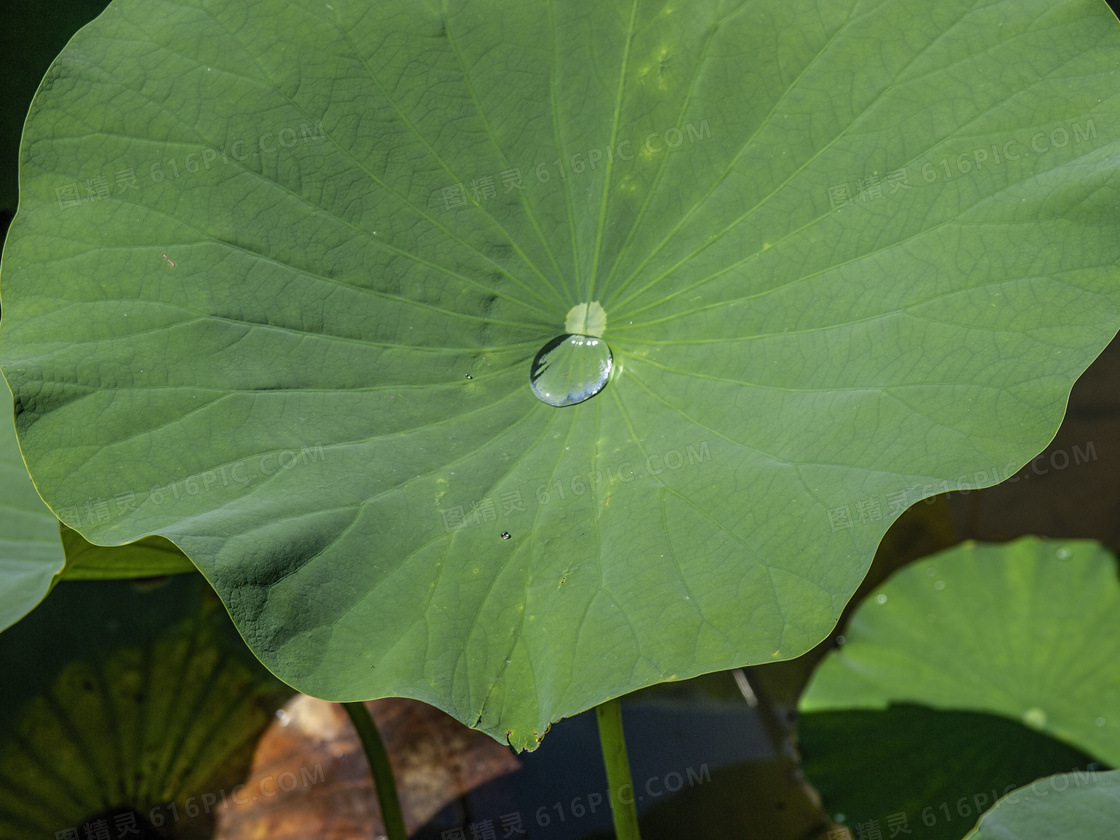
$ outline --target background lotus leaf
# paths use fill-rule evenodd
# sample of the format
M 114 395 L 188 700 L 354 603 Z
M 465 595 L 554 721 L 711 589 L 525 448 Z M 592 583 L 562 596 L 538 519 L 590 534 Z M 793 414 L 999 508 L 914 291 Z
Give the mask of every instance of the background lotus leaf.
M 1120 816 L 1120 771 L 1098 774 L 1075 773 L 1052 776 L 1008 794 L 997 807 L 983 817 L 975 830 L 967 835 L 965 840 L 1059 840 L 1075 836 L 1080 840 L 1107 840 L 1115 835 L 1115 828 Z
M 1120 709 L 1120 679 L 1113 664 L 1120 655 L 1120 589 L 1115 558 L 1099 544 L 1087 541 L 1047 541 L 1031 537 L 1000 545 L 966 543 L 905 567 L 864 599 L 844 630 L 844 645 L 824 657 L 801 699 L 799 730 L 805 769 L 831 811 L 845 813 L 853 825 L 886 824 L 889 816 L 904 813 L 925 838 L 955 840 L 977 815 L 1014 788 L 1050 774 L 1120 763 L 1117 714 Z
M 147 838 L 210 838 L 217 805 L 246 780 L 257 741 L 291 693 L 251 656 L 212 591 L 198 575 L 174 577 L 155 585 L 105 581 L 64 582 L 54 590 L 42 608 L 0 636 L 0 667 L 7 676 L 0 700 L 0 837 L 102 836 L 105 832 Z M 246 799 L 260 788 L 246 789 Z
M 1111 664 L 1120 659 L 1120 585 L 1115 558 L 1099 544 L 1087 541 L 1050 542 L 1030 537 L 1002 545 L 965 544 L 910 565 L 893 576 L 859 607 L 845 631 L 846 644 L 823 660 L 801 700 L 802 714 L 845 709 L 882 709 L 893 703 L 917 703 L 933 709 L 988 712 L 1009 718 L 1074 746 L 1114 766 L 1120 763 L 1120 675 Z

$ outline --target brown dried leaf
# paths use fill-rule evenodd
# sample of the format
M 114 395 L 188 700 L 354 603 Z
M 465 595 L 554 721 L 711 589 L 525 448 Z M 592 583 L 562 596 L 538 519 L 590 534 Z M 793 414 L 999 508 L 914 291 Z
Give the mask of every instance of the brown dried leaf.
M 384 830 L 365 754 L 342 706 L 299 694 L 286 705 L 260 741 L 248 781 L 219 808 L 216 840 L 306 840 L 309 836 L 324 840 L 369 840 L 372 828 L 380 836 Z M 477 786 L 520 767 L 512 752 L 482 733 L 467 728 L 435 708 L 414 700 L 390 698 L 366 702 L 389 752 L 408 832 L 414 832 L 453 800 Z

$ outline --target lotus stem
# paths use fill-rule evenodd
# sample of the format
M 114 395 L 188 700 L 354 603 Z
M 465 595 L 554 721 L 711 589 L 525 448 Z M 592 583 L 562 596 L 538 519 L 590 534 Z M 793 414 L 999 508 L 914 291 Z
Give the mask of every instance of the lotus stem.
M 350 718 L 359 737 L 369 764 L 388 840 L 407 840 L 408 836 L 388 754 L 372 716 L 363 702 L 347 702 L 342 704 Z
M 596 709 L 601 747 L 607 774 L 613 820 L 617 840 L 640 840 L 640 835 L 631 775 L 624 736 L 620 700 L 615 698 L 599 705 Z

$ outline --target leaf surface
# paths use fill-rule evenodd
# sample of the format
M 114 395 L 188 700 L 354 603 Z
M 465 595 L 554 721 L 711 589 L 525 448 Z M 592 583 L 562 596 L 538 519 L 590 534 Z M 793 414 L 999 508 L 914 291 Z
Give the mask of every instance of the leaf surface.
M 19 448 L 14 427 L 11 423 L 0 422 L 0 630 L 9 627 L 21 618 L 46 596 L 56 575 L 61 573 L 65 562 L 57 520 L 41 500 L 26 470 Z M 0 398 L 9 392 L 0 387 Z
M 46 77 L 24 131 L 21 204 L 3 257 L 0 361 L 17 397 L 17 423 L 31 471 L 55 513 L 93 543 L 119 544 L 157 533 L 181 547 L 215 586 L 254 652 L 289 683 L 327 700 L 414 696 L 517 746 L 533 746 L 552 721 L 651 683 L 801 654 L 829 632 L 862 576 L 885 529 L 910 503 L 944 489 L 1000 481 L 1053 437 L 1073 383 L 1120 326 L 1114 206 L 1120 113 L 1114 77 L 1120 34 L 1106 6 L 1091 0 L 913 4 L 846 2 L 452 2 L 439 9 L 410 1 L 119 0 L 69 45 Z M 535 398 L 528 382 L 533 357 L 594 302 L 614 364 L 607 387 L 583 403 L 556 409 Z M 106 522 L 86 520 L 82 505 L 132 492 L 141 503 Z

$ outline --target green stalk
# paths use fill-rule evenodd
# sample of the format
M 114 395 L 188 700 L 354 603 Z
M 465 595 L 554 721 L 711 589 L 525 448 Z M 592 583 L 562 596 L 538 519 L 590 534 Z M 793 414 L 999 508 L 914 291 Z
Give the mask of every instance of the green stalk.
M 639 828 L 633 787 L 624 736 L 620 700 L 616 698 L 602 703 L 596 708 L 602 752 L 606 768 L 616 840 L 640 840 Z
M 342 704 L 350 718 L 360 739 L 370 767 L 388 840 L 407 840 L 408 836 L 387 751 L 370 713 L 363 702 L 347 702 Z

